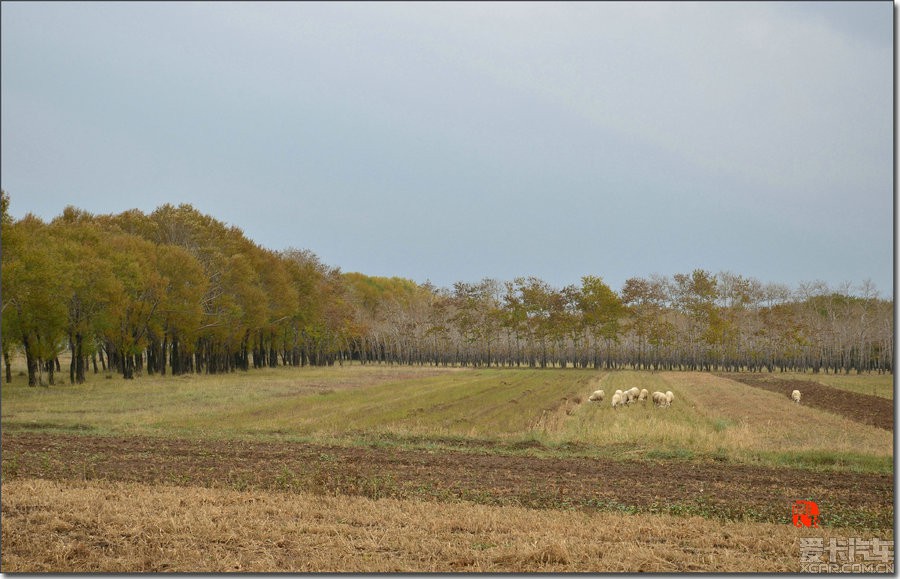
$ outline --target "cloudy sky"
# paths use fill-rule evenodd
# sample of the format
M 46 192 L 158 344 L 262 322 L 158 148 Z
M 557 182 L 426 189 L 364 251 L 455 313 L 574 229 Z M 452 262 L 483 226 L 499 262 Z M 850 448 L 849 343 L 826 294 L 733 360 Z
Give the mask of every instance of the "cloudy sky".
M 97 214 L 183 202 L 241 229 L 261 246 L 307 248 L 341 270 L 410 278 L 445 286 L 460 281 L 535 275 L 559 287 L 588 274 L 602 276 L 616 290 L 631 276 L 725 270 L 795 287 L 801 281 L 874 282 L 884 297 L 893 293 L 893 6 L 891 2 L 555 3 L 2 3 L 2 27 L 2 186 L 11 196 L 14 217 L 31 212 L 49 220 L 70 204 Z

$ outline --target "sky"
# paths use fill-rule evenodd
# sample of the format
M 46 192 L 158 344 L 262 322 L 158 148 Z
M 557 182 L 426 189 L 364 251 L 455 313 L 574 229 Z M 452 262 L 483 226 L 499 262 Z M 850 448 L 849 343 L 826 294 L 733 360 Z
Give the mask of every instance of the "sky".
M 617 291 L 629 277 L 727 271 L 793 287 L 816 279 L 835 286 L 872 280 L 883 298 L 894 294 L 893 3 L 877 2 L 230 3 L 71 3 L 3 2 L 0 6 L 0 178 L 17 219 L 30 212 L 49 221 L 70 204 L 93 213 L 116 213 L 133 208 L 148 212 L 165 203 L 184 203 L 244 231 L 255 242 L 268 249 L 305 248 L 344 271 L 408 278 L 449 288 L 454 282 L 536 276 L 559 288 L 598 275 Z

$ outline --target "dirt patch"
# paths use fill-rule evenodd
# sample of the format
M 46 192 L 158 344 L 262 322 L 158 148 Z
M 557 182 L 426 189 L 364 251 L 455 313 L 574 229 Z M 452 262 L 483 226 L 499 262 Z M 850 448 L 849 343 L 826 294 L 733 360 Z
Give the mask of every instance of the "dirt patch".
M 752 386 L 781 394 L 788 397 L 795 388 L 802 393 L 801 404 L 835 413 L 861 423 L 892 431 L 894 427 L 893 402 L 885 398 L 848 391 L 824 385 L 813 381 L 794 379 L 785 379 L 763 374 L 720 374 L 720 376 Z
M 819 473 L 804 470 L 689 461 L 624 461 L 589 458 L 545 458 L 461 452 L 348 447 L 309 444 L 236 441 L 207 441 L 137 437 L 103 437 L 21 432 L 2 434 L 3 476 L 55 479 L 95 479 L 245 489 L 268 489 L 401 498 L 416 498 L 533 507 L 699 515 L 723 519 L 789 523 L 791 504 L 801 498 L 818 502 L 826 525 L 874 528 L 893 528 L 893 477 L 879 474 Z

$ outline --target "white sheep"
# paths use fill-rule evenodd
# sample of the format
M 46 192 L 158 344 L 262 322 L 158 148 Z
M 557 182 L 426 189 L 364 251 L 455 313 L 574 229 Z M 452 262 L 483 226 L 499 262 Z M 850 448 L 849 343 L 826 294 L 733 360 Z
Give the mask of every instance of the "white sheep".
M 612 403 L 612 407 L 615 409 L 620 406 L 624 404 L 624 402 L 621 394 L 617 392 L 617 393 L 613 395 L 611 403 Z
M 595 390 L 590 396 L 588 400 L 595 402 L 602 402 L 605 396 L 604 390 Z
M 634 387 L 625 392 L 628 396 L 627 399 L 627 403 L 630 404 L 638 399 L 640 391 L 638 388 Z
M 622 399 L 624 404 L 630 404 L 636 396 L 633 388 L 622 392 Z
M 638 399 L 639 401 L 644 402 L 647 400 L 649 393 L 647 389 L 642 389 L 640 392 Z
M 655 391 L 651 396 L 651 398 L 654 404 L 659 407 L 663 407 L 667 405 L 668 401 L 666 396 L 667 395 L 659 391 Z
M 666 407 L 670 406 L 674 399 L 674 395 L 671 391 L 667 391 L 665 394 L 666 398 Z
M 623 395 L 623 391 L 621 390 L 617 390 L 616 389 L 615 394 L 617 394 L 621 396 Z
M 801 393 L 800 391 L 795 389 L 791 394 L 791 398 L 794 402 L 799 404 L 801 399 Z

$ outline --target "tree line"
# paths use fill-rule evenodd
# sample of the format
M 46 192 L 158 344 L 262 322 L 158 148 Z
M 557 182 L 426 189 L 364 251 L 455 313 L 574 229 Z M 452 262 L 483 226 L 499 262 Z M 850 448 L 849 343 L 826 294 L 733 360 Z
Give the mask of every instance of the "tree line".
M 701 269 L 682 274 L 629 278 L 618 293 L 597 276 L 583 276 L 580 284 L 557 288 L 536 277 L 455 283 L 450 289 L 404 279 L 346 273 L 323 263 L 309 250 L 272 251 L 254 243 L 237 227 L 229 226 L 186 205 L 163 205 L 148 215 L 136 210 L 97 216 L 70 206 L 48 223 L 30 214 L 16 221 L 8 213 L 9 195 L 2 193 L 2 347 L 7 382 L 11 381 L 10 354 L 25 354 L 29 385 L 54 382 L 67 370 L 70 383 L 83 383 L 89 374 L 118 372 L 127 379 L 139 374 L 217 373 L 277 366 L 330 365 L 352 360 L 362 363 L 524 367 L 573 367 L 758 371 L 893 372 L 893 303 L 879 298 L 871 282 L 832 288 L 822 282 L 802 283 L 795 289 L 727 272 L 712 273 Z M 63 370 L 58 359 L 68 351 L 70 363 Z

